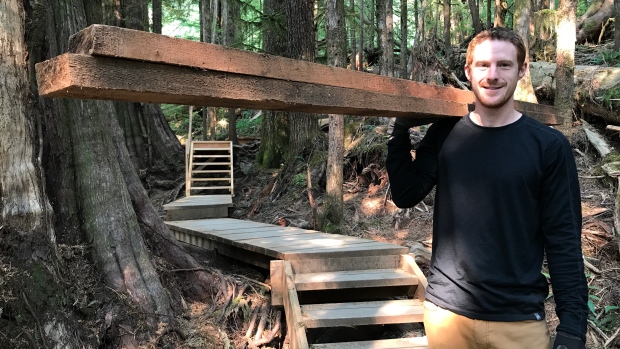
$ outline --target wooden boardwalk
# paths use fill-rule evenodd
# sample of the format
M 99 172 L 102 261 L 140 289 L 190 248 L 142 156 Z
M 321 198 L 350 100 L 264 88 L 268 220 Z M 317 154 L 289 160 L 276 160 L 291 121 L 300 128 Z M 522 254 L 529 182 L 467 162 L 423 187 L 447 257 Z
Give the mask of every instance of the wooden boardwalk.
M 386 339 L 381 340 L 315 344 L 308 343 L 307 331 L 335 327 L 398 324 L 422 322 L 423 312 L 422 300 L 427 281 L 406 247 L 367 239 L 249 221 L 226 218 L 170 221 L 166 222 L 178 240 L 200 247 L 215 250 L 219 253 L 270 270 L 272 305 L 284 305 L 289 345 L 291 349 L 328 349 L 347 348 L 362 349 L 381 348 L 386 349 L 427 348 L 426 337 Z

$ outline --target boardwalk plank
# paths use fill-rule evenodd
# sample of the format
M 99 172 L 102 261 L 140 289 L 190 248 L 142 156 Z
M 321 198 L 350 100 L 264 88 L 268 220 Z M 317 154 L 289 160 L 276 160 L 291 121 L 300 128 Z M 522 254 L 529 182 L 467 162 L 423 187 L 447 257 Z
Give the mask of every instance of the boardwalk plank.
M 312 349 L 428 349 L 428 342 L 426 337 L 413 337 L 411 338 L 405 338 L 369 341 L 347 342 L 334 343 L 314 344 L 309 347 Z
M 298 291 L 321 290 L 331 289 L 350 288 L 382 287 L 393 286 L 412 286 L 418 283 L 417 277 L 402 270 L 396 269 L 375 269 L 373 270 L 360 270 L 331 272 L 298 274 L 295 275 L 295 283 Z
M 349 326 L 391 324 L 404 323 L 419 322 L 423 321 L 423 317 L 424 309 L 420 300 L 391 300 L 387 301 L 359 302 L 301 305 L 301 310 L 305 325 L 309 328 Z

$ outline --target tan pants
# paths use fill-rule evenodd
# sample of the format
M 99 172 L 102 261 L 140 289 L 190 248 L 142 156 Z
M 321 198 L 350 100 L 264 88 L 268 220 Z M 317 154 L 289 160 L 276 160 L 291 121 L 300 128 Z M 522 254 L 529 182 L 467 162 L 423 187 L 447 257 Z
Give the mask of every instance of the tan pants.
M 504 322 L 475 320 L 459 315 L 439 307 L 425 300 L 424 305 L 424 325 L 430 349 L 548 349 L 551 345 L 550 335 L 545 321 L 535 321 Z

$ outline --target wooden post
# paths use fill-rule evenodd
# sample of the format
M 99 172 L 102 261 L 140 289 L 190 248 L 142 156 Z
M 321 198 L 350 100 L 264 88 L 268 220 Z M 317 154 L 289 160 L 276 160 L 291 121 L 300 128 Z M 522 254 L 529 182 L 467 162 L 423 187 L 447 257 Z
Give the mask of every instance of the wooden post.
M 191 190 L 191 163 L 192 141 L 192 128 L 193 110 L 193 106 L 189 106 L 189 122 L 188 135 L 185 147 L 186 151 L 185 156 L 186 180 L 186 196 L 190 196 Z

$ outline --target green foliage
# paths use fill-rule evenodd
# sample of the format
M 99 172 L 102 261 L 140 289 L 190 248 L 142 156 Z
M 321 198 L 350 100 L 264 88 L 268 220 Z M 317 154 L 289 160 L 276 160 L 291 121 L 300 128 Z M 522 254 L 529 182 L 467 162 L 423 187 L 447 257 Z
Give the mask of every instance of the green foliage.
M 591 63 L 595 65 L 600 65 L 614 67 L 620 67 L 620 52 L 616 51 L 612 49 L 608 49 L 606 50 L 602 50 L 595 58 L 591 60 Z
M 237 119 L 236 123 L 237 135 L 245 137 L 254 137 L 260 135 L 260 130 L 262 117 L 258 117 L 253 119 L 251 114 L 248 116 L 244 116 L 241 118 Z
M 163 34 L 186 39 L 200 41 L 199 0 L 162 0 L 162 30 Z
M 605 306 L 601 308 L 599 305 L 601 298 L 591 292 L 600 291 L 600 287 L 592 285 L 588 285 L 589 291 L 588 300 L 587 304 L 590 311 L 588 318 L 599 328 L 605 331 L 610 331 L 617 327 L 618 319 L 618 306 Z
M 299 173 L 294 176 L 293 181 L 294 186 L 302 188 L 307 186 L 307 178 L 306 173 Z
M 620 86 L 617 86 L 613 88 L 606 91 L 605 92 L 603 96 L 603 101 L 605 105 L 609 108 L 620 105 Z

